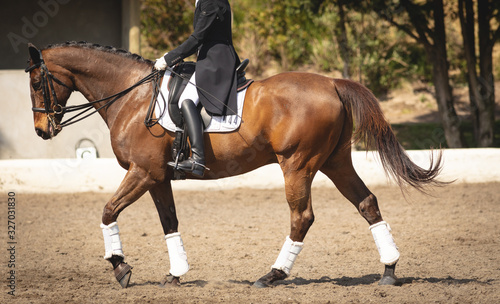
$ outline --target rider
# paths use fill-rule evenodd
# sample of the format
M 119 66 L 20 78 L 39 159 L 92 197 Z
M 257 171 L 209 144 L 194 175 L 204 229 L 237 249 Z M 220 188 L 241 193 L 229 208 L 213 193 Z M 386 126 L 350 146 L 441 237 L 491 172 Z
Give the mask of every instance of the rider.
M 225 115 L 226 111 L 233 113 L 236 109 L 236 90 L 237 84 L 236 67 L 241 63 L 232 43 L 231 10 L 228 0 L 196 0 L 194 18 L 194 30 L 190 37 L 178 47 L 156 60 L 155 65 L 156 70 L 163 70 L 167 67 L 173 67 L 187 57 L 198 51 L 195 71 L 179 100 L 179 107 L 182 113 L 191 145 L 192 157 L 178 163 L 177 168 L 195 175 L 203 176 L 205 168 L 203 129 L 200 115 L 196 106 L 200 102 L 211 115 Z M 175 166 L 171 161 L 168 165 Z

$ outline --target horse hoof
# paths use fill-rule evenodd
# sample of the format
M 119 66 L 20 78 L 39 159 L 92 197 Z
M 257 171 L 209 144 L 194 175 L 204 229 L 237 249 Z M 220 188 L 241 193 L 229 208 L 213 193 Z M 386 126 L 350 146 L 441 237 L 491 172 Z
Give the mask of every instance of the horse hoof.
M 127 288 L 129 284 L 132 272 L 132 270 L 131 272 L 132 267 L 126 263 L 122 262 L 117 266 L 114 270 L 115 277 L 119 283 L 122 287 L 123 288 Z
M 380 280 L 378 285 L 389 285 L 393 286 L 397 285 L 397 278 L 392 276 L 383 276 L 381 280 Z
M 119 282 L 122 287 L 123 288 L 127 288 L 129 284 L 132 272 L 130 271 L 126 273 L 124 277 L 120 280 L 119 281 Z
M 254 288 L 266 288 L 271 286 L 267 284 L 258 280 L 259 281 L 256 281 L 253 285 Z
M 283 280 L 287 277 L 286 273 L 281 270 L 275 269 L 273 268 L 269 273 L 262 277 L 253 284 L 253 287 L 260 288 L 264 288 L 273 286 L 272 283 L 279 280 Z
M 179 277 L 176 277 L 170 274 L 169 274 L 160 282 L 160 286 L 162 287 L 171 286 L 175 287 L 179 287 L 181 286 L 180 279 Z

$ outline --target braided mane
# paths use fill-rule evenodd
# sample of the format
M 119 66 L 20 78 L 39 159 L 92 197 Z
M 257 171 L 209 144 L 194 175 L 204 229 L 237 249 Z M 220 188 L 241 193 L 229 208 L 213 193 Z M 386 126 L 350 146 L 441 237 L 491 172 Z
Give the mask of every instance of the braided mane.
M 66 43 L 58 44 L 51 44 L 43 49 L 52 49 L 62 47 L 72 47 L 87 48 L 105 52 L 120 55 L 132 59 L 136 61 L 145 63 L 152 64 L 153 62 L 137 54 L 132 53 L 126 50 L 120 49 L 110 46 L 104 46 L 97 44 L 89 43 L 85 41 L 78 41 L 80 42 L 72 41 L 67 41 Z

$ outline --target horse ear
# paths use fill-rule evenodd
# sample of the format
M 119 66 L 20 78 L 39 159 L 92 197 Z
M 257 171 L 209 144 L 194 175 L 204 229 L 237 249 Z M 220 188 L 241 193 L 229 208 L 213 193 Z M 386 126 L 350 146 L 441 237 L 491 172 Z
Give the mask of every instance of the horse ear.
M 32 44 L 30 43 L 28 43 L 28 48 L 30 57 L 35 65 L 41 62 L 42 60 L 41 53 L 39 49 Z

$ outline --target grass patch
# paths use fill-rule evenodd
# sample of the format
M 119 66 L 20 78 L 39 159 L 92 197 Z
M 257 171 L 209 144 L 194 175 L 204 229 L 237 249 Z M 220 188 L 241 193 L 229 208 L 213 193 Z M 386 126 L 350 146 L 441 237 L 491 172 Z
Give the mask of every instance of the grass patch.
M 413 123 L 409 124 L 393 124 L 391 125 L 396 137 L 403 147 L 408 150 L 417 150 L 443 147 L 447 147 L 444 131 L 441 124 L 437 123 Z

